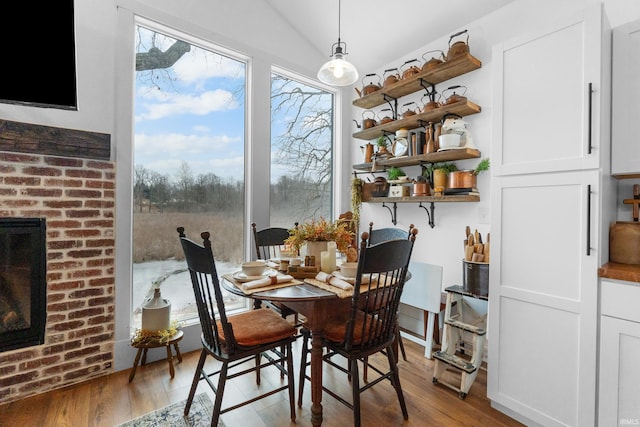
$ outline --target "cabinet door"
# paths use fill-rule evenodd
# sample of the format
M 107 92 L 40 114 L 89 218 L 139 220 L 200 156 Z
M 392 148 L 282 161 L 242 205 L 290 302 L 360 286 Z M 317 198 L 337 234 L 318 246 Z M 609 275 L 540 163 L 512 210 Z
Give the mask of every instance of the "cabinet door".
M 640 424 L 640 365 L 637 358 L 640 353 L 640 323 L 606 316 L 602 316 L 601 323 L 599 398 L 599 426 L 636 425 Z
M 488 396 L 491 400 L 541 425 L 589 426 L 595 423 L 595 391 L 597 312 L 597 277 L 599 241 L 591 239 L 599 228 L 599 171 L 580 171 L 572 172 L 492 177 L 492 214 L 488 341 L 489 345 Z
M 640 116 L 640 21 L 636 21 L 613 29 L 613 59 L 612 106 L 612 173 L 616 175 L 640 175 L 640 145 L 637 140 L 638 136 L 637 121 Z
M 600 117 L 609 112 L 609 91 L 607 71 L 602 62 L 604 57 L 610 57 L 610 31 L 603 31 L 602 12 L 601 7 L 592 7 L 539 32 L 496 45 L 493 49 L 493 71 L 494 93 L 493 130 L 492 171 L 497 175 L 599 168 L 601 155 L 609 153 L 608 127 L 604 128 Z

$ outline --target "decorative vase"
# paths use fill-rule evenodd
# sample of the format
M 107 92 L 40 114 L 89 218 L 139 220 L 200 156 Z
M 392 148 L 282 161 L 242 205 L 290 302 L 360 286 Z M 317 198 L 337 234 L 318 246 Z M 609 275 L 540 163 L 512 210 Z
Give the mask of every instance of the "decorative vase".
M 168 329 L 170 325 L 171 304 L 169 300 L 162 298 L 160 288 L 155 288 L 153 297 L 147 299 L 143 305 L 142 310 L 142 329 L 149 331 L 159 331 Z
M 321 260 L 321 253 L 328 250 L 328 241 L 306 241 L 304 251 L 305 256 L 313 256 L 315 261 L 315 266 L 320 266 Z

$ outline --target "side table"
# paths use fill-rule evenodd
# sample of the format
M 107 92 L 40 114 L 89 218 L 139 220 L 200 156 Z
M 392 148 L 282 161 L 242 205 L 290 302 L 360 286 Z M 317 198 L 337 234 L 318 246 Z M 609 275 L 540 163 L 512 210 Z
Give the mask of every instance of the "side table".
M 179 347 L 178 342 L 182 340 L 183 336 L 183 330 L 178 330 L 168 341 L 162 342 L 158 340 L 153 340 L 136 344 L 132 344 L 133 347 L 138 349 L 135 358 L 129 377 L 129 382 L 131 382 L 135 375 L 138 364 L 142 356 L 141 366 L 145 366 L 148 349 L 155 348 L 166 347 L 167 357 L 168 363 L 169 363 L 170 377 L 174 379 L 175 372 L 173 362 L 173 357 L 171 347 L 173 345 L 178 362 L 182 362 L 182 356 Z

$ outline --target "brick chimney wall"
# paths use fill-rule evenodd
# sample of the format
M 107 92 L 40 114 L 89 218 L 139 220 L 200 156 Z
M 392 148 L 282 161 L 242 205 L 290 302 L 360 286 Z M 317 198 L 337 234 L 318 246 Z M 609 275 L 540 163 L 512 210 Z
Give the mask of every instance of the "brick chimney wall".
M 115 257 L 114 223 L 115 203 L 115 164 L 109 161 L 81 158 L 0 151 L 0 216 L 5 217 L 46 217 L 47 237 L 47 312 L 44 344 L 0 353 L 0 404 L 81 382 L 113 372 L 115 315 L 115 281 L 114 277 Z M 0 150 L 5 148 L 0 140 Z

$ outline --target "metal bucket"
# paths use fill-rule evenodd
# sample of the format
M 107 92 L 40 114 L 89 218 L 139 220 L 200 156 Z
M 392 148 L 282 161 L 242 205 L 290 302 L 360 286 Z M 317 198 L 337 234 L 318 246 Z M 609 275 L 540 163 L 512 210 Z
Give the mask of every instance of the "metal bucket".
M 462 260 L 463 264 L 463 290 L 472 294 L 482 296 L 488 296 L 489 292 L 489 263 L 472 262 L 470 261 Z

